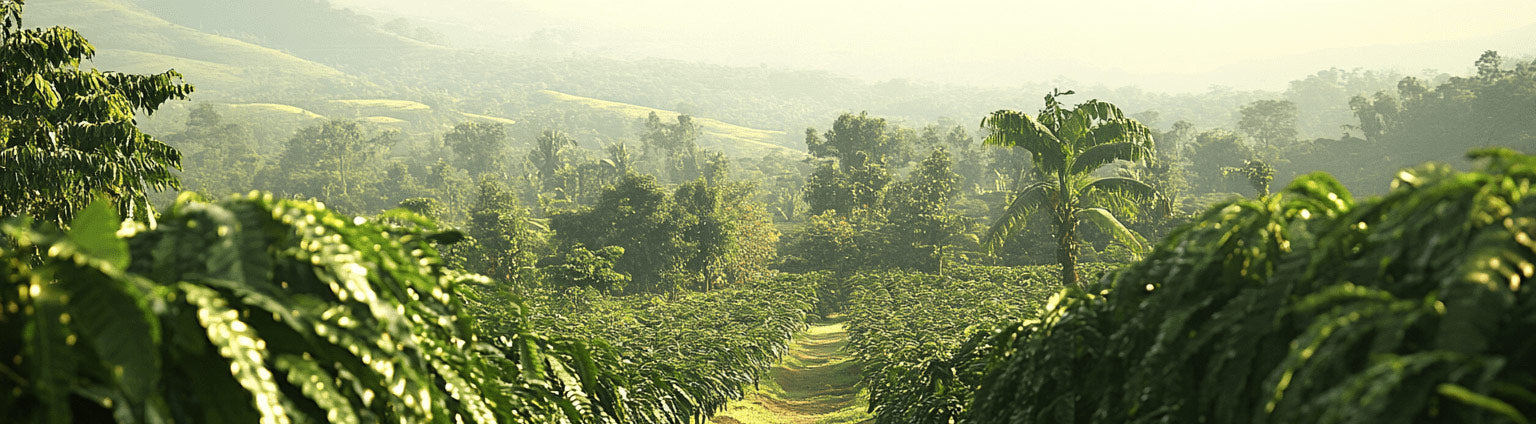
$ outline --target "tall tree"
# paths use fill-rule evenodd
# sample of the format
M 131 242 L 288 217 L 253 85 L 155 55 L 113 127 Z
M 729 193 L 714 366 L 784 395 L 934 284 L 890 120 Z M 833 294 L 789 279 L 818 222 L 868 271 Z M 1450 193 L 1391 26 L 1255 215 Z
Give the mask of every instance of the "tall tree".
M 356 212 L 367 208 L 372 199 L 364 196 L 365 183 L 378 182 L 379 178 L 369 178 L 372 173 L 380 171 L 378 164 L 385 151 L 396 142 L 398 133 L 394 131 L 372 132 L 356 121 L 333 121 L 300 129 L 288 142 L 280 160 L 280 168 L 272 171 L 283 173 L 279 180 L 286 180 L 287 185 L 280 190 L 286 193 L 320 197 L 326 201 L 344 205 Z M 376 205 L 382 208 L 391 205 Z
M 221 197 L 228 194 L 248 192 L 254 185 L 254 179 L 262 169 L 265 161 L 256 148 L 256 138 L 248 126 L 224 120 L 213 105 L 204 103 L 195 107 L 190 111 L 184 132 L 165 135 L 163 140 L 183 154 L 183 169 L 180 175 L 184 187 L 207 195 Z
M 1256 159 L 1244 161 L 1243 167 L 1227 167 L 1223 168 L 1222 172 L 1230 177 L 1241 178 L 1247 182 L 1259 198 L 1265 197 L 1270 194 L 1270 185 L 1273 179 L 1274 173 L 1274 169 L 1264 161 Z
M 567 166 L 566 149 L 574 147 L 577 143 L 562 131 L 546 129 L 537 138 L 533 149 L 529 154 L 529 158 L 536 168 L 544 191 L 552 191 L 559 187 L 558 171 Z
M 476 206 L 469 213 L 470 219 L 467 232 L 474 242 L 467 259 L 468 269 L 504 281 L 513 281 L 516 276 L 534 269 L 535 262 L 545 248 L 544 236 L 534 224 L 526 209 L 517 204 L 515 194 L 510 192 L 496 180 L 481 180 L 479 188 L 479 195 Z
M 697 140 L 700 130 L 689 115 L 681 114 L 676 117 L 676 123 L 665 123 L 653 111 L 646 119 L 641 137 L 648 153 L 661 159 L 663 170 L 673 183 L 690 181 L 700 176 L 701 169 L 700 154 L 697 144 Z
M 806 181 L 802 194 L 812 216 L 828 211 L 836 211 L 846 215 L 857 209 L 878 209 L 883 205 L 887 187 L 893 178 L 886 167 L 877 163 L 865 163 L 863 153 L 859 153 L 851 160 L 845 163 L 857 164 L 846 169 L 841 168 L 828 161 L 822 162 Z
M 477 177 L 485 173 L 501 174 L 506 170 L 507 136 L 504 125 L 497 123 L 469 122 L 459 123 L 442 137 L 444 144 L 454 151 L 457 161 L 455 165 L 470 172 L 470 175 Z
M 1138 253 L 1146 249 L 1143 238 L 1123 225 L 1114 213 L 1134 213 L 1141 200 L 1156 198 L 1157 192 L 1146 183 L 1125 177 L 1098 177 L 1094 175 L 1097 170 L 1117 160 L 1138 161 L 1150 159 L 1153 148 L 1152 132 L 1111 104 L 1094 100 L 1067 109 L 1057 99 L 1074 92 L 1056 90 L 1045 96 L 1045 107 L 1035 116 L 1012 110 L 998 110 L 982 120 L 982 125 L 991 135 L 983 142 L 988 145 L 1026 149 L 1032 154 L 1034 180 L 1024 185 L 1011 199 L 1005 212 L 988 231 L 983 242 L 984 249 L 995 251 L 1020 230 L 1031 214 L 1041 212 L 1047 213 L 1054 227 L 1063 284 L 1079 285 L 1077 269 L 1079 223 L 1087 221 Z
M 971 225 L 971 220 L 955 211 L 951 203 L 961 192 L 962 176 L 952 171 L 952 160 L 945 149 L 940 148 L 933 151 L 911 174 L 906 180 L 894 184 L 888 196 L 889 210 L 887 229 L 893 253 L 890 257 L 898 266 L 911 267 L 943 274 L 946 262 L 953 253 L 952 248 Z
M 1223 170 L 1228 167 L 1254 158 L 1254 152 L 1242 142 L 1239 134 L 1223 129 L 1214 129 L 1195 136 L 1194 142 L 1187 151 L 1191 170 L 1195 178 L 1194 185 L 1202 192 L 1234 192 L 1242 189 L 1235 185 Z
M 892 135 L 884 118 L 870 117 L 865 111 L 857 115 L 845 112 L 835 120 L 831 129 L 819 136 L 814 128 L 807 128 L 805 137 L 808 151 L 816 157 L 836 157 L 845 171 L 865 163 L 884 164 L 898 157 L 903 148 Z M 857 154 L 863 154 L 866 158 L 858 160 L 853 159 Z
M 1240 109 L 1241 118 L 1238 127 L 1252 139 L 1260 142 L 1262 150 L 1267 153 L 1276 148 L 1292 143 L 1297 139 L 1297 108 L 1292 102 L 1285 100 L 1259 100 L 1244 106 Z
M 185 99 L 194 88 L 180 82 L 181 75 L 173 71 L 150 75 L 127 74 L 79 68 L 81 63 L 90 60 L 96 50 L 78 31 L 63 27 L 22 29 L 22 1 L 0 0 L 0 97 L 0 193 L 0 216 L 31 216 L 64 225 L 97 195 L 109 196 L 124 216 L 154 218 L 146 195 L 155 191 L 180 188 L 174 171 L 180 167 L 180 154 L 173 148 L 140 131 L 135 122 L 136 113 L 151 114 L 168 100 Z
M 552 214 L 550 223 L 562 251 L 569 251 L 578 245 L 594 248 L 619 245 L 626 252 L 614 262 L 614 270 L 630 275 L 633 281 L 625 290 L 640 292 L 664 292 L 679 288 L 687 283 L 678 279 L 686 247 L 680 235 L 682 224 L 677 216 L 679 212 L 671 197 L 653 177 L 648 175 L 628 174 L 619 183 L 603 192 L 595 206 L 575 211 Z

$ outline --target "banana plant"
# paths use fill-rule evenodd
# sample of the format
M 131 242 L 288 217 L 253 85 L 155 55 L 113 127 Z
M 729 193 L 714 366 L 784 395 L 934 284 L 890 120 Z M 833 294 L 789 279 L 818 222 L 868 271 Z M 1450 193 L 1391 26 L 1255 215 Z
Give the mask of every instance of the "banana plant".
M 983 246 L 989 253 L 998 250 L 1027 223 L 1031 215 L 1041 211 L 1047 214 L 1055 230 L 1062 283 L 1071 287 L 1080 284 L 1076 269 L 1078 254 L 1078 225 L 1085 221 L 1096 226 L 1139 256 L 1148 249 L 1145 239 L 1125 226 L 1116 215 L 1136 214 L 1139 205 L 1160 195 L 1151 186 L 1135 179 L 1119 176 L 1101 177 L 1095 175 L 1099 169 L 1116 161 L 1151 160 L 1154 142 L 1150 130 L 1111 104 L 1093 100 L 1068 109 L 1056 99 L 1074 92 L 1056 90 L 1045 96 L 1045 107 L 1035 116 L 1012 110 L 998 110 L 982 120 L 982 127 L 991 135 L 984 141 L 985 145 L 1027 149 L 1033 160 L 1032 181 L 1025 181 L 1011 198 L 1006 209 L 983 238 Z

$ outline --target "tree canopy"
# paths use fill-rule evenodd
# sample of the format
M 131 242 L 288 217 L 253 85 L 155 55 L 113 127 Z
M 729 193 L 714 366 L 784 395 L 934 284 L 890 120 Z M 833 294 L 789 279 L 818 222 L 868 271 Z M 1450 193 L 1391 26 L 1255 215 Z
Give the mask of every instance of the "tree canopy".
M 150 114 L 167 101 L 186 98 L 194 88 L 181 82 L 181 75 L 173 70 L 145 76 L 80 68 L 95 54 L 95 48 L 79 32 L 66 27 L 22 28 L 22 1 L 7 0 L 0 3 L 4 23 L 0 23 L 0 70 L 0 149 L 0 204 L 0 216 L 31 216 L 61 224 L 69 222 L 75 213 L 101 194 L 112 198 L 119 212 L 134 218 L 154 219 L 148 195 L 156 190 L 171 190 L 181 187 L 174 171 L 180 168 L 181 156 L 176 150 L 138 129 L 135 114 Z

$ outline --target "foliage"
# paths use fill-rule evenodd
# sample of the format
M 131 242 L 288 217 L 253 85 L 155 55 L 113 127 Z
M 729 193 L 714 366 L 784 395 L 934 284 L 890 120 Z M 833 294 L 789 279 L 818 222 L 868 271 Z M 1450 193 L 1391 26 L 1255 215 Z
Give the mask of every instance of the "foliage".
M 558 172 L 567 167 L 569 161 L 567 150 L 576 146 L 576 142 L 565 133 L 557 130 L 545 130 L 537 138 L 533 148 L 528 155 L 537 172 L 544 191 L 553 191 L 561 186 L 557 177 Z
M 483 180 L 480 184 L 480 192 L 476 204 L 469 214 L 470 218 L 465 229 L 473 244 L 466 249 L 466 269 L 503 281 L 511 281 L 518 275 L 531 271 L 539 257 L 547 250 L 546 231 L 531 218 L 526 208 L 521 207 L 512 194 L 501 184 L 493 180 Z
M 868 116 L 867 111 L 859 114 L 843 113 L 835 120 L 832 127 L 823 135 L 818 136 L 813 128 L 806 129 L 805 141 L 809 152 L 816 157 L 827 158 L 838 158 L 845 172 L 866 162 L 870 162 L 883 165 L 893 162 L 904 162 L 906 145 L 891 133 L 887 133 L 887 124 L 885 119 Z M 855 155 L 864 155 L 861 159 L 855 159 Z
M 623 422 L 642 424 L 655 423 L 678 424 L 700 422 L 724 408 L 729 400 L 742 398 L 745 387 L 756 383 L 786 350 L 791 333 L 805 327 L 805 322 L 817 299 L 817 276 L 784 275 L 705 293 L 686 293 L 669 300 L 643 295 L 622 297 L 606 296 L 591 290 L 572 289 L 532 294 L 533 318 L 538 328 L 580 339 L 603 340 L 611 349 L 594 350 L 596 367 L 614 372 L 616 381 L 628 382 L 622 401 L 623 409 L 629 411 Z
M 786 239 L 785 255 L 779 269 L 789 272 L 807 272 L 821 270 L 833 271 L 840 275 L 848 275 L 857 270 L 873 267 L 879 263 L 881 246 L 885 245 L 880 238 L 885 224 L 883 218 L 868 210 L 860 209 L 851 214 L 842 214 L 832 211 L 810 217 L 800 230 Z
M 1255 200 L 1238 199 L 1212 208 L 1193 224 L 1168 237 L 1148 258 L 1105 279 L 1102 285 L 1085 290 L 1068 289 L 1055 297 L 1041 318 L 998 332 L 991 343 L 1008 348 L 990 355 L 992 365 L 977 394 L 972 412 L 973 422 L 1251 422 L 1255 423 L 1454 422 L 1526 422 L 1536 411 L 1530 338 L 1536 302 L 1524 282 L 1533 276 L 1536 248 L 1529 236 L 1536 228 L 1531 182 L 1536 179 L 1536 158 L 1499 149 L 1474 152 L 1483 163 L 1476 172 L 1462 173 L 1435 163 L 1400 172 L 1386 196 L 1358 202 L 1326 173 L 1298 179 L 1282 193 Z
M 254 184 L 254 179 L 267 164 L 257 148 L 255 136 L 247 126 L 224 118 L 213 105 L 203 103 L 191 109 L 183 132 L 165 135 L 163 140 L 182 154 L 183 171 L 178 178 L 185 189 L 209 195 L 223 196 L 247 192 Z
M 1 250 L 0 355 L 9 358 L 0 381 L 0 404 L 10 419 L 23 422 L 117 421 L 122 422 L 546 422 L 589 421 L 618 413 L 612 398 L 598 398 L 600 388 L 614 385 L 592 368 L 586 348 L 534 335 L 515 302 L 499 304 L 515 323 L 487 338 L 466 312 L 466 288 L 488 285 L 487 279 L 442 268 L 433 243 L 446 237 L 427 220 L 403 212 L 396 226 L 338 214 L 315 204 L 257 195 L 207 204 L 186 196 L 171 207 L 153 229 L 130 222 L 121 226 L 110 206 L 98 202 L 79 215 L 68 232 L 32 227 L 25 219 L 5 223 L 3 233 L 15 246 Z
M 850 277 L 847 312 L 849 316 L 850 350 L 863 366 L 863 380 L 870 391 L 870 410 L 876 414 L 876 422 L 902 424 L 948 423 L 961 418 L 985 370 L 985 357 L 995 348 L 989 345 L 990 323 L 1029 318 L 1060 285 L 1057 273 L 1045 266 L 1007 268 L 959 266 L 947 276 L 901 272 L 867 274 Z M 1091 275 L 1108 266 L 1090 263 L 1084 266 Z
M 650 112 L 644 123 L 641 137 L 648 155 L 657 158 L 662 169 L 674 184 L 689 181 L 703 176 L 700 152 L 696 142 L 699 134 L 699 127 L 689 115 L 681 114 L 676 117 L 676 123 L 663 123 L 655 112 Z
M 1192 185 L 1202 192 L 1236 192 L 1242 189 L 1241 180 L 1228 178 L 1223 169 L 1255 158 L 1255 154 L 1242 140 L 1239 134 L 1224 129 L 1215 129 L 1198 134 L 1189 150 L 1190 173 L 1194 176 Z
M 1274 174 L 1274 169 L 1265 162 L 1257 159 L 1245 160 L 1243 167 L 1224 167 L 1222 170 L 1223 174 L 1232 177 L 1240 177 L 1246 180 L 1256 193 L 1259 198 L 1270 195 L 1270 183 L 1272 182 Z
M 557 263 L 542 268 L 543 280 L 558 287 L 588 287 L 604 292 L 622 292 L 630 280 L 629 276 L 613 270 L 614 262 L 625 253 L 622 247 L 608 246 L 594 251 L 581 246 L 575 246 L 564 253 Z
M 954 250 L 955 245 L 968 241 L 975 248 L 975 237 L 971 235 L 971 240 L 964 240 L 964 236 L 973 224 L 972 220 L 955 211 L 951 203 L 961 194 L 962 177 L 951 170 L 952 162 L 948 153 L 943 148 L 935 151 L 910 174 L 907 180 L 895 184 L 887 198 L 890 222 L 887 228 L 891 251 L 881 256 L 888 264 L 944 274 L 946 264 L 958 256 Z
M 147 196 L 154 191 L 179 188 L 179 183 L 173 171 L 180 168 L 181 155 L 173 148 L 138 130 L 135 114 L 151 114 L 167 101 L 187 98 L 193 87 L 180 82 L 181 75 L 174 71 L 150 75 L 127 74 L 80 68 L 81 62 L 91 60 L 96 50 L 78 31 L 64 27 L 22 29 L 22 1 L 0 0 L 0 70 L 0 166 L 0 217 L 31 216 L 62 225 L 99 194 L 111 197 L 120 213 L 139 218 L 154 216 Z
M 443 143 L 454 152 L 458 167 L 466 170 L 475 177 L 487 173 L 504 174 L 507 164 L 508 137 L 504 125 L 499 123 L 469 122 L 460 122 L 443 135 Z
M 303 128 L 287 141 L 276 168 L 270 169 L 263 180 L 276 185 L 277 192 L 292 196 L 317 198 L 354 213 L 388 208 L 396 203 L 380 195 L 380 184 L 388 184 L 377 175 L 384 170 L 378 165 L 386 149 L 399 141 L 398 132 L 373 130 L 359 122 L 334 120 Z
M 761 206 L 751 203 L 751 186 L 710 184 L 701 179 L 685 184 L 669 195 L 652 176 L 628 174 L 616 185 L 604 190 L 596 204 L 576 211 L 554 215 L 551 220 L 556 242 L 563 251 L 578 245 L 593 247 L 619 246 L 626 252 L 615 261 L 614 269 L 630 276 L 633 281 L 625 289 L 632 293 L 658 293 L 682 289 L 710 290 L 733 284 L 739 284 L 765 275 L 767 264 L 774 260 L 778 233 Z
M 1261 147 L 1267 155 L 1272 149 L 1282 147 L 1295 141 L 1297 137 L 1297 109 L 1295 104 L 1287 100 L 1259 100 L 1244 106 L 1239 110 L 1241 117 L 1237 127 L 1251 138 L 1262 143 Z
M 1050 220 L 1057 240 L 1057 259 L 1061 266 L 1062 280 L 1069 285 L 1077 285 L 1078 224 L 1085 221 L 1092 224 L 1135 252 L 1140 252 L 1145 242 L 1142 236 L 1125 227 L 1115 215 L 1133 214 L 1140 205 L 1136 202 L 1158 198 L 1156 191 L 1144 182 L 1124 177 L 1098 177 L 1093 174 L 1114 161 L 1148 161 L 1153 151 L 1152 131 L 1126 116 L 1114 105 L 1094 100 L 1066 109 L 1056 98 L 1074 93 L 1057 91 L 1045 96 L 1045 107 L 1035 116 L 1012 110 L 999 110 L 986 117 L 981 124 L 992 134 L 983 142 L 988 145 L 1021 148 L 1031 152 L 1034 167 L 1032 180 L 1018 188 L 1004 212 L 985 235 L 983 247 L 994 252 L 1018 232 L 1032 214 L 1043 211 Z
M 862 153 L 857 153 L 854 158 L 844 161 L 842 166 L 826 161 L 821 162 L 807 179 L 801 193 L 811 215 L 818 215 L 831 210 L 846 215 L 860 209 L 880 208 L 885 200 L 886 191 L 893 178 L 889 171 L 884 165 L 865 161 L 866 156 Z

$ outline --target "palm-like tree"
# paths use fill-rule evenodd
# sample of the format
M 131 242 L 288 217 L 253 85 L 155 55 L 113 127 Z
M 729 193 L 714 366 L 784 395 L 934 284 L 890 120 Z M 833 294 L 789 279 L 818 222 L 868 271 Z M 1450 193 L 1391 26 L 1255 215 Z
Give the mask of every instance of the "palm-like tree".
M 1024 225 L 1033 213 L 1047 213 L 1054 227 L 1063 284 L 1077 285 L 1077 224 L 1085 221 L 1093 224 L 1139 255 L 1147 247 L 1144 239 L 1121 223 L 1116 214 L 1135 213 L 1141 204 L 1158 196 L 1152 186 L 1132 178 L 1094 176 L 1098 169 L 1117 160 L 1138 161 L 1151 159 L 1153 146 L 1151 132 L 1147 127 L 1127 117 L 1113 104 L 1091 100 L 1067 110 L 1056 98 L 1074 93 L 1056 90 L 1045 97 L 1045 107 L 1035 116 L 1012 110 L 1000 110 L 983 119 L 982 126 L 991 133 L 984 143 L 988 145 L 1028 149 L 1032 156 L 1034 178 L 1016 191 L 1003 215 L 993 225 L 983 240 L 983 248 L 994 253 Z
M 577 145 L 573 139 L 563 132 L 558 130 L 546 129 L 537 138 L 534 148 L 529 155 L 529 160 L 534 164 L 545 191 L 552 191 L 558 187 L 556 176 L 557 171 L 566 166 L 566 159 L 564 153 L 566 149 Z

